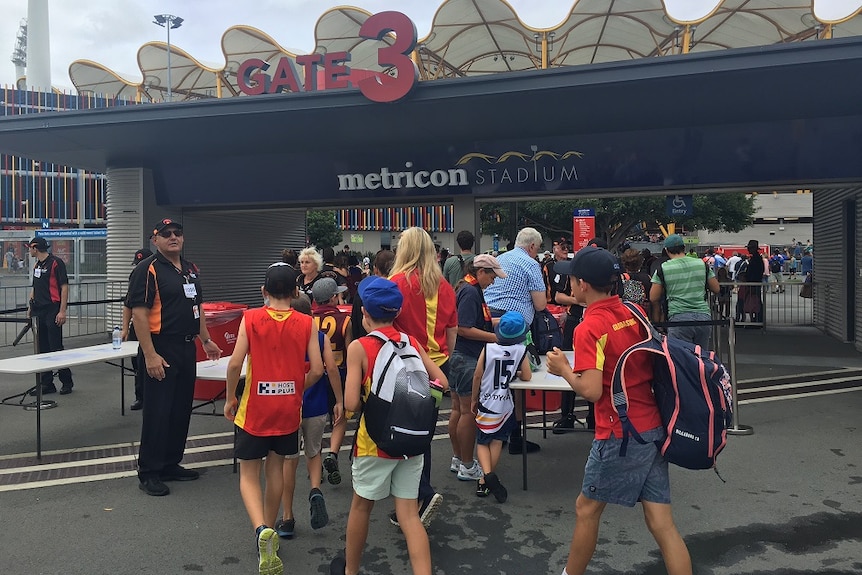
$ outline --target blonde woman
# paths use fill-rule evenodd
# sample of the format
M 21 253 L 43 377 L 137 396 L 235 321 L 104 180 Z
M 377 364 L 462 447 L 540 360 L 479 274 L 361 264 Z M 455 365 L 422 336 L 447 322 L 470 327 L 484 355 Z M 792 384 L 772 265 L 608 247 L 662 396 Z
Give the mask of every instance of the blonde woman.
M 428 354 L 429 358 L 448 376 L 448 361 L 455 344 L 457 333 L 457 310 L 455 293 L 452 287 L 444 278 L 438 262 L 434 243 L 426 231 L 416 226 L 402 231 L 397 248 L 395 261 L 389 279 L 397 284 L 404 298 L 401 312 L 394 322 L 395 328 L 416 338 Z M 427 527 L 442 498 L 430 485 L 430 445 L 425 457 L 419 492 L 420 516 Z
M 300 292 L 312 297 L 312 286 L 322 275 L 320 273 L 323 267 L 323 258 L 313 245 L 301 251 L 298 258 L 300 275 L 297 278 L 297 286 Z

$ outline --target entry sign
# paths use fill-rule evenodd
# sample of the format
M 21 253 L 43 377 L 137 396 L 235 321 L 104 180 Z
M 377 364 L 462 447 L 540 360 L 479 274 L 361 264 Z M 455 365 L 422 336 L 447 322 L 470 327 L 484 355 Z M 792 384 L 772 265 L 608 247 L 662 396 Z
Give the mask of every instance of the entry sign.
M 590 239 L 596 238 L 595 221 L 595 214 L 593 209 L 575 209 L 573 212 L 573 243 L 572 250 L 576 252 L 587 245 Z
M 666 212 L 668 216 L 675 217 L 685 217 L 694 215 L 693 204 L 693 195 L 673 195 L 666 198 Z

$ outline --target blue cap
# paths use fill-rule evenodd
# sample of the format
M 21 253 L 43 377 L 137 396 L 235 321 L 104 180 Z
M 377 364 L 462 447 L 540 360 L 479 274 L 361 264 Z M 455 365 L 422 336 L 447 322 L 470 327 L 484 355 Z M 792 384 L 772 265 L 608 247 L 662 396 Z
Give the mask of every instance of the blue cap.
M 358 284 L 358 292 L 362 300 L 362 306 L 373 319 L 392 319 L 397 315 L 401 308 L 403 301 L 403 296 L 395 283 L 379 276 L 370 276 Z
M 526 339 L 527 326 L 523 317 L 519 312 L 509 311 L 504 314 L 500 319 L 495 329 L 497 340 L 500 345 L 510 345 L 522 343 Z

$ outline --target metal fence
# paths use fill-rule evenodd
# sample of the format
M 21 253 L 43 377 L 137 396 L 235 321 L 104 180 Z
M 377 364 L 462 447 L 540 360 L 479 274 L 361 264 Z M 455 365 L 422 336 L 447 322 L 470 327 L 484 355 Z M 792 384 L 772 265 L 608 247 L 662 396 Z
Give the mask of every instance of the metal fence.
M 739 326 L 752 325 L 767 327 L 775 325 L 794 326 L 818 326 L 812 297 L 801 297 L 805 295 L 814 296 L 817 292 L 817 283 L 806 284 L 801 281 L 785 281 L 780 283 L 723 283 L 722 286 L 728 288 L 730 293 L 723 298 L 714 294 L 710 297 L 714 318 L 734 318 Z M 744 295 L 746 289 L 753 291 L 760 304 L 760 311 L 755 313 L 745 313 L 744 308 L 745 302 L 741 300 L 740 295 Z
M 67 311 L 67 321 L 63 328 L 64 337 L 69 337 L 107 333 L 109 301 L 116 301 L 116 294 L 125 293 L 126 282 L 118 282 L 96 281 L 97 282 L 70 283 L 69 296 L 69 305 Z M 11 287 L 0 287 L 0 347 L 11 345 L 18 333 L 27 321 L 27 305 L 31 290 L 30 286 L 13 286 Z M 28 333 L 21 341 L 21 345 L 28 344 L 32 346 L 32 334 Z

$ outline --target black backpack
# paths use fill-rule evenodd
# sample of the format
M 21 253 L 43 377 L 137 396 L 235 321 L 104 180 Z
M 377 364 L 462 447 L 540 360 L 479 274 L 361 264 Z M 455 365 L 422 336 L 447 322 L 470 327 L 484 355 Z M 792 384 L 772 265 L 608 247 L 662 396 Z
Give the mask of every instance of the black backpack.
M 776 257 L 770 260 L 770 272 L 775 273 L 780 273 L 782 270 L 782 261 Z
M 531 327 L 532 338 L 537 354 L 544 355 L 553 350 L 554 347 L 562 348 L 562 329 L 557 320 L 551 312 L 546 309 L 536 312 Z
M 615 367 L 612 384 L 612 402 L 622 424 L 623 434 L 620 456 L 624 458 L 629 437 L 633 437 L 638 443 L 646 444 L 627 416 L 627 394 L 625 386 L 625 365 L 631 356 L 649 353 L 654 356 L 652 388 L 666 433 L 666 440 L 656 443 L 667 462 L 690 469 L 706 469 L 715 467 L 716 458 L 726 444 L 727 430 L 732 424 L 732 392 L 730 376 L 713 351 L 704 350 L 689 342 L 661 335 L 651 325 L 637 306 L 626 303 L 626 306 L 645 328 L 649 334 L 645 340 L 630 347 L 621 355 Z

